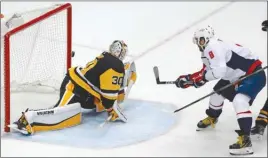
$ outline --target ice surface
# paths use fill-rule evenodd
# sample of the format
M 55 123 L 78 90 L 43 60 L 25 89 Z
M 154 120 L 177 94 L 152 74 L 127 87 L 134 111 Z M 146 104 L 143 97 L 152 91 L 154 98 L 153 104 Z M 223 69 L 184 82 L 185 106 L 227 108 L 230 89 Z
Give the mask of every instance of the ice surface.
M 107 113 L 96 113 L 95 110 L 84 110 L 82 120 L 82 124 L 75 127 L 63 129 L 63 130 L 43 132 L 37 133 L 32 136 L 23 136 L 19 133 L 10 133 L 2 136 L 2 140 L 8 138 L 28 141 L 41 142 L 51 144 L 65 145 L 73 147 L 86 148 L 100 148 L 98 149 L 117 147 L 129 145 L 148 140 L 163 134 L 167 133 L 175 125 L 178 118 L 173 112 L 176 106 L 169 104 L 162 103 L 142 100 L 136 100 L 130 99 L 124 103 L 124 113 L 128 119 L 128 123 L 118 122 L 108 123 L 101 127 L 100 128 L 100 124 L 104 122 L 107 117 Z
M 192 37 L 193 33 L 198 26 L 209 24 L 214 28 L 217 36 L 223 39 L 234 41 L 244 46 L 249 47 L 251 51 L 257 54 L 266 66 L 267 64 L 267 34 L 261 31 L 261 22 L 267 18 L 267 6 L 266 2 L 236 2 L 228 8 L 221 12 L 207 19 L 197 26 L 191 28 L 173 40 L 158 48 L 136 61 L 136 65 L 138 73 L 138 78 L 129 96 L 132 99 L 141 99 L 159 102 L 174 104 L 179 108 L 211 92 L 216 81 L 213 81 L 198 89 L 190 88 L 185 90 L 176 88 L 174 85 L 156 85 L 153 72 L 153 66 L 158 66 L 161 80 L 175 80 L 180 74 L 187 74 L 199 70 L 202 65 L 198 49 L 192 42 Z M 80 2 L 73 2 L 73 43 L 87 44 L 99 48 L 107 49 L 108 45 L 115 39 L 124 39 L 129 46 L 129 51 L 132 55 L 136 55 L 196 20 L 216 8 L 228 2 L 132 2 L 122 3 L 118 2 L 104 3 L 90 2 L 92 3 Z M 109 149 L 74 148 L 69 146 L 27 141 L 23 140 L 16 140 L 9 138 L 1 139 L 1 156 L 116 156 L 178 156 L 212 157 L 229 156 L 228 146 L 236 141 L 237 134 L 233 131 L 238 128 L 236 116 L 231 103 L 226 101 L 224 105 L 223 112 L 215 129 L 203 132 L 196 132 L 196 126 L 197 122 L 205 117 L 205 110 L 208 106 L 208 99 L 206 99 L 176 114 L 178 120 L 175 126 L 168 133 L 140 143 Z M 73 65 L 84 65 L 87 61 L 93 59 L 100 51 L 79 47 L 75 44 L 72 50 L 76 50 L 76 55 L 73 59 Z M 15 2 L 2 2 L 1 9 L 2 13 L 15 11 L 29 7 L 33 7 L 41 4 L 37 2 L 25 3 Z M 267 134 L 265 133 L 263 141 L 254 141 L 253 146 L 255 154 L 250 156 L 267 157 Z M 251 108 L 254 118 L 255 118 L 262 107 L 267 97 L 267 85 L 257 97 Z M 150 111 L 145 110 L 150 116 Z M 137 118 L 142 117 L 137 114 Z

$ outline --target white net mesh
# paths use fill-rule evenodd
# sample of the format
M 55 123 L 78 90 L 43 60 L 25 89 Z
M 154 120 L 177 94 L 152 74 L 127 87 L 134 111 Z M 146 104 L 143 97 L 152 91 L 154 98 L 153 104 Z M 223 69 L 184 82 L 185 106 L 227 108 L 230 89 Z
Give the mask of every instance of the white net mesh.
M 14 34 L 10 38 L 10 70 L 11 96 L 10 98 L 11 102 L 10 109 L 11 113 L 15 111 L 22 110 L 16 115 L 20 115 L 23 110 L 30 104 L 29 102 L 34 102 L 33 108 L 47 107 L 56 102 L 57 97 L 52 99 L 46 96 L 40 97 L 44 105 L 43 106 L 37 106 L 39 97 L 31 92 L 42 92 L 46 93 L 51 92 L 58 92 L 61 82 L 66 74 L 67 66 L 67 9 L 64 10 L 53 15 L 34 24 L 29 26 L 22 30 Z M 56 8 L 54 5 L 53 7 L 38 9 L 21 13 L 21 16 L 25 23 L 46 13 Z M 4 73 L 1 71 L 1 103 L 3 106 Z M 1 70 L 3 69 L 5 63 L 4 58 L 4 53 L 1 45 Z M 11 116 L 11 122 L 19 116 L 12 118 L 13 114 Z M 22 94 L 12 94 L 15 92 L 18 92 Z M 2 107 L 1 113 L 2 115 L 4 111 Z
M 63 76 L 66 71 L 66 61 L 67 43 L 66 41 L 67 37 L 66 10 L 65 10 L 33 25 L 17 33 L 10 38 L 10 50 L 11 76 L 12 90 L 16 91 L 17 90 L 27 89 L 27 86 L 40 85 L 51 87 L 58 89 L 59 87 L 59 83 L 62 79 Z M 23 15 L 23 19 L 31 19 L 33 16 L 33 14 L 41 14 L 45 11 L 43 10 L 33 13 L 31 12 Z

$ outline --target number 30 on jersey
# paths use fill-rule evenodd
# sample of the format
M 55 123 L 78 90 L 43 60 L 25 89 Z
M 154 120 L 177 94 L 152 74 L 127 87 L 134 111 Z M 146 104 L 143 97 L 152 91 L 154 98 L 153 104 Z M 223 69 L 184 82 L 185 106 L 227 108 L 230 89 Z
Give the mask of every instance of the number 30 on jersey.
M 112 77 L 113 81 L 112 79 L 112 84 L 117 85 L 122 85 L 123 81 L 123 77 L 114 76 Z

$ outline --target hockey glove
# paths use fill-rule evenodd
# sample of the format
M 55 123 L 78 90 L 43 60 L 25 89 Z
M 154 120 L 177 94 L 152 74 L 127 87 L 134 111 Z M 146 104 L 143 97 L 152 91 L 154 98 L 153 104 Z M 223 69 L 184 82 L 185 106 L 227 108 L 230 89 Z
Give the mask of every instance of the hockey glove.
M 186 88 L 190 87 L 191 86 L 195 86 L 193 87 L 198 88 L 204 85 L 207 81 L 205 78 L 205 72 L 206 74 L 205 68 L 204 66 L 201 70 L 195 73 L 186 75 L 179 76 L 179 77 L 176 81 L 175 83 L 177 87 L 185 89 Z
M 191 75 L 190 76 L 189 78 L 191 79 L 189 80 L 193 82 L 193 86 L 196 88 L 198 88 L 204 85 L 207 81 L 205 78 L 205 75 L 206 71 L 202 69 L 202 70 Z
M 190 81 L 190 75 L 181 75 L 183 76 L 179 76 L 179 77 L 175 82 L 176 86 L 179 88 L 183 88 L 184 89 L 189 87 L 193 85 L 193 83 L 194 82 Z

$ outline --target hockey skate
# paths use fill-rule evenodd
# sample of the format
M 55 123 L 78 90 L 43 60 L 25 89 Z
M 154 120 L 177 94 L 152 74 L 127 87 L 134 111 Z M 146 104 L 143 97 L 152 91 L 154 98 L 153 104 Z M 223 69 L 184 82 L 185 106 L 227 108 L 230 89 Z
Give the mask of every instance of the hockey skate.
M 22 116 L 19 118 L 20 119 L 7 127 L 9 127 L 14 130 L 19 132 L 25 135 L 29 135 L 33 134 L 33 130 L 29 123 L 28 122 L 25 117 L 25 112 L 26 112 L 29 110 L 27 108 L 26 111 L 24 112 L 22 112 Z
M 266 126 L 262 125 L 256 124 L 256 126 L 254 126 L 251 130 L 251 136 L 250 136 L 252 140 L 262 140 L 262 139 Z
M 197 127 L 196 131 L 200 131 L 208 128 L 209 127 L 215 128 L 215 124 L 218 122 L 218 118 L 213 118 L 209 116 L 208 117 L 200 121 L 199 122 L 197 125 L 198 129 Z
M 247 155 L 255 153 L 253 151 L 251 140 L 250 141 L 250 136 L 248 135 L 244 135 L 241 130 L 235 130 L 235 132 L 239 135 L 238 140 L 237 142 L 229 146 L 229 151 L 231 155 Z

